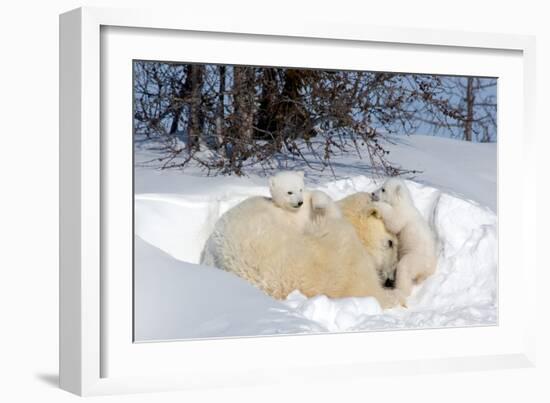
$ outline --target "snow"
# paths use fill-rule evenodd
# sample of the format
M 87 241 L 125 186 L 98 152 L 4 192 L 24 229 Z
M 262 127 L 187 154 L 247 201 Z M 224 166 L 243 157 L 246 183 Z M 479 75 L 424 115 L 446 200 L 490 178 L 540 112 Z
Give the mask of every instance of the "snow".
M 418 178 L 422 183 L 432 186 L 461 198 L 476 201 L 491 208 L 496 213 L 497 201 L 496 189 L 497 181 L 496 171 L 497 163 L 496 143 L 473 143 L 440 137 L 415 135 L 416 136 L 392 136 L 392 144 L 388 144 L 386 148 L 390 151 L 389 160 L 406 168 L 422 171 Z
M 137 341 L 165 340 L 189 338 L 224 337 L 232 336 L 269 335 L 281 333 L 299 333 L 313 330 L 322 331 L 323 329 L 304 317 L 295 314 L 281 303 L 269 297 L 259 290 L 232 274 L 210 267 L 180 261 L 171 257 L 136 236 L 135 241 L 136 258 L 135 263 L 135 333 Z
M 226 211 L 251 195 L 268 195 L 267 179 L 257 174 L 246 177 L 205 177 L 197 171 L 157 170 L 138 165 L 135 175 L 135 332 L 137 341 L 214 337 L 229 337 L 280 334 L 458 326 L 492 325 L 497 323 L 497 229 L 496 204 L 496 144 L 475 144 L 428 136 L 412 136 L 405 138 L 396 138 L 389 146 L 391 157 L 408 169 L 418 169 L 424 171 L 407 182 L 416 205 L 438 235 L 439 259 L 437 272 L 416 289 L 408 300 L 407 307 L 382 311 L 375 298 L 353 298 L 331 299 L 321 295 L 308 299 L 295 290 L 285 301 L 278 301 L 264 294 L 244 280 L 230 273 L 198 264 L 201 250 L 217 219 Z M 345 154 L 338 161 L 337 177 L 306 171 L 306 181 L 310 187 L 325 191 L 336 200 L 358 191 L 372 191 L 380 185 L 380 178 L 365 175 L 364 161 Z M 140 158 L 148 158 L 150 151 L 144 150 L 137 153 Z

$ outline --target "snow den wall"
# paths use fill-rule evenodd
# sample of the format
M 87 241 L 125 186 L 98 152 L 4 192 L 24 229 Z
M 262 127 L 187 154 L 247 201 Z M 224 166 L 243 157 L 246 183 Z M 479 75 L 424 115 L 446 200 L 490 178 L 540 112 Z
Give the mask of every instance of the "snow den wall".
M 244 280 L 223 271 L 198 265 L 202 248 L 219 216 L 249 196 L 269 194 L 267 186 L 232 186 L 197 194 L 137 194 L 135 198 L 136 266 L 136 335 L 138 340 L 254 335 L 307 332 L 480 325 L 497 323 L 497 218 L 492 211 L 473 202 L 449 195 L 431 187 L 407 181 L 415 203 L 437 234 L 439 245 L 439 260 L 437 272 L 415 290 L 408 302 L 408 308 L 396 308 L 382 312 L 374 298 L 346 298 L 334 301 L 321 295 L 308 300 L 297 291 L 281 303 L 265 295 Z M 374 191 L 380 184 L 363 175 L 351 178 L 330 182 L 318 187 L 336 200 L 358 191 Z

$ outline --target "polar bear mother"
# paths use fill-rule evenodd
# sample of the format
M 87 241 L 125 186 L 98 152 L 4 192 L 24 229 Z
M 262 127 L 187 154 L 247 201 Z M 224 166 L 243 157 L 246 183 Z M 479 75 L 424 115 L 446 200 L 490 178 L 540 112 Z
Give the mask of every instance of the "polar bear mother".
M 201 262 L 233 273 L 245 279 L 275 298 L 282 299 L 296 289 L 309 297 L 322 294 L 333 298 L 371 296 L 376 298 L 383 308 L 388 308 L 400 304 L 399 294 L 394 290 L 384 289 L 380 283 L 373 258 L 364 247 L 351 224 L 331 211 L 333 202 L 328 196 L 321 193 L 313 194 L 303 190 L 303 175 L 286 173 L 282 181 L 280 175 L 271 183 L 273 198 L 251 197 L 228 211 L 219 219 L 203 250 Z M 301 215 L 314 218 L 312 228 L 299 216 L 293 215 L 302 209 Z M 301 190 L 302 198 L 294 193 Z M 321 216 L 321 220 L 314 219 L 317 214 Z

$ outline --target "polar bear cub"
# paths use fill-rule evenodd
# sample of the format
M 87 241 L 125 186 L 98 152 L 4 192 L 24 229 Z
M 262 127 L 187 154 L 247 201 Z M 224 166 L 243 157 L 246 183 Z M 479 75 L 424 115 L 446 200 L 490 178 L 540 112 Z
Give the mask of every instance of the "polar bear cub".
M 336 202 L 343 215 L 354 227 L 360 240 L 374 259 L 381 284 L 387 287 L 393 287 L 395 280 L 395 273 L 398 260 L 398 240 L 396 235 L 387 230 L 385 225 L 377 210 L 373 208 L 373 203 L 371 194 L 366 192 L 356 192 Z
M 396 288 L 401 291 L 404 297 L 411 294 L 413 284 L 421 282 L 435 272 L 437 264 L 436 247 L 435 237 L 428 224 L 414 205 L 410 192 L 403 181 L 392 177 L 384 183 L 381 188 L 372 193 L 375 207 L 381 215 L 388 230 L 396 234 L 399 241 L 399 259 L 396 271 Z
M 336 219 L 342 217 L 340 210 L 334 201 L 326 194 L 320 191 L 308 191 L 304 190 L 304 171 L 282 171 L 269 178 L 269 186 L 272 203 L 283 211 L 288 213 L 286 217 L 287 222 L 300 231 L 305 233 L 324 235 L 322 228 L 326 223 L 326 219 Z

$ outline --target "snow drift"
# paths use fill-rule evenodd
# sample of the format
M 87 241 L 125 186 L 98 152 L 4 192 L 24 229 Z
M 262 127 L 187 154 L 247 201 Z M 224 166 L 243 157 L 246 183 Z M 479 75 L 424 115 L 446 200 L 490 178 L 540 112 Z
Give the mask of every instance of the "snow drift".
M 493 211 L 472 201 L 465 200 L 424 184 L 406 181 L 416 205 L 438 236 L 439 259 L 437 272 L 414 291 L 408 302 L 408 307 L 382 311 L 374 298 L 345 298 L 337 300 L 319 296 L 308 299 L 295 291 L 284 301 L 276 301 L 237 276 L 214 268 L 198 265 L 201 250 L 217 219 L 226 211 L 251 195 L 268 195 L 268 187 L 249 182 L 229 183 L 216 188 L 201 188 L 193 193 L 144 193 L 135 195 L 135 296 L 135 332 L 137 340 L 181 339 L 195 337 L 219 337 L 333 331 L 354 331 L 397 328 L 417 328 L 495 324 L 497 319 L 497 219 Z M 316 187 L 337 200 L 359 191 L 373 191 L 381 184 L 368 177 L 359 175 L 347 179 L 330 181 Z

